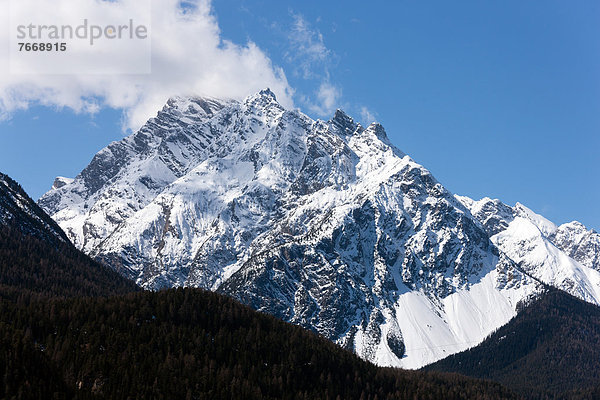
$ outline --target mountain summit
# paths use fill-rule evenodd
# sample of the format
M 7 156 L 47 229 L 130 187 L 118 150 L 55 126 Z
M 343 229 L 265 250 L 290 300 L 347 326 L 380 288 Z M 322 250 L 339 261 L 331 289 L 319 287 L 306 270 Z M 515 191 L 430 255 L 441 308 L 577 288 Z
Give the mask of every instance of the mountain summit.
M 475 215 L 472 199 L 454 197 L 428 171 L 390 143 L 382 126 L 376 123 L 364 128 L 339 109 L 330 121 L 314 120 L 298 111 L 285 110 L 268 89 L 239 102 L 193 97 L 169 99 L 165 107 L 136 133 L 101 150 L 75 180 L 56 186 L 38 201 L 78 247 L 148 289 L 182 286 L 201 287 L 228 294 L 259 310 L 313 330 L 378 364 L 416 368 L 472 346 L 516 315 L 518 307 L 542 291 L 543 284 L 566 282 L 555 277 L 575 268 L 588 278 L 584 299 L 600 304 L 600 272 L 576 261 L 537 268 L 525 268 L 512 252 L 532 250 L 489 240 L 495 230 L 506 229 L 514 220 L 514 213 L 498 204 L 493 225 Z M 579 281 L 562 288 L 581 296 Z

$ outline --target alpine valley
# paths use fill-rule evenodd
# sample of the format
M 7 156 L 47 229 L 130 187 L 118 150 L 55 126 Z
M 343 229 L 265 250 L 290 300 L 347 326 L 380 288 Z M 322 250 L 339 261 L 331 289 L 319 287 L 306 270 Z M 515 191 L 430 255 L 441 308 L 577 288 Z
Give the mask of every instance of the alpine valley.
M 339 109 L 330 121 L 313 120 L 297 110 L 285 110 L 268 88 L 240 102 L 194 97 L 172 97 L 156 117 L 149 120 L 138 132 L 101 150 L 75 179 L 58 178 L 53 187 L 38 202 L 79 249 L 147 289 L 198 287 L 229 295 L 255 309 L 312 330 L 379 365 L 418 368 L 474 346 L 510 320 L 549 285 L 600 306 L 600 235 L 576 222 L 557 226 L 520 204 L 512 207 L 488 198 L 477 201 L 450 193 L 422 166 L 391 144 L 382 125 L 374 123 L 365 128 Z

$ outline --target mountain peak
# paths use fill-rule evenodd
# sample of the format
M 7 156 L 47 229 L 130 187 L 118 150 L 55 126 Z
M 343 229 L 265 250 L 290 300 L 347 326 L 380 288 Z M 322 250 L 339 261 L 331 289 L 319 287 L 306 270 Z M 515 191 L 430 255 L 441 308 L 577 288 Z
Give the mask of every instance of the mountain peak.
M 55 179 L 52 186 L 52 189 L 58 189 L 67 185 L 73 182 L 74 179 L 70 178 L 62 177 L 63 176 L 59 176 L 55 178 Z
M 372 131 L 378 139 L 387 144 L 390 144 L 387 134 L 384 128 L 380 123 L 374 122 L 369 125 L 367 129 L 368 131 Z
M 583 224 L 577 221 L 574 221 L 560 225 L 553 234 L 549 237 L 555 245 L 572 258 L 589 268 L 600 271 L 600 235 L 593 229 L 588 230 Z
M 527 207 L 517 201 L 515 208 L 518 215 L 523 217 L 527 219 L 533 223 L 543 234 L 547 236 L 551 234 L 556 231 L 557 227 L 555 224 L 544 217 L 536 213 Z
M 333 127 L 337 128 L 340 134 L 346 135 L 351 134 L 355 131 L 358 125 L 350 116 L 341 109 L 337 109 L 333 117 L 330 121 Z
M 578 221 L 572 221 L 561 225 L 561 227 L 567 227 L 572 229 L 581 230 L 586 230 L 587 232 L 587 227 L 586 229 L 585 225 Z
M 281 105 L 278 102 L 275 94 L 268 88 L 266 88 L 254 94 L 249 96 L 242 102 L 248 106 L 252 106 L 261 108 L 274 106 L 282 109 Z
M 276 95 L 272 92 L 270 88 L 268 88 L 261 90 L 258 94 L 265 97 L 269 97 L 276 101 L 277 101 Z
M 227 105 L 232 100 L 221 100 L 210 97 L 190 96 L 174 96 L 169 98 L 159 115 L 162 113 L 167 113 L 175 116 L 179 118 L 185 117 L 194 119 L 206 117 L 210 117 Z

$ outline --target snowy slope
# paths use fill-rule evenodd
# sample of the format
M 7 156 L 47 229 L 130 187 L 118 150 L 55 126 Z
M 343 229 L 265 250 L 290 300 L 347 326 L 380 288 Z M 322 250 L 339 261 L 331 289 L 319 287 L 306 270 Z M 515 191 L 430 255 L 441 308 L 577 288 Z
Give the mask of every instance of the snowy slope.
M 378 358 L 383 365 L 399 365 L 406 368 L 417 368 L 479 344 L 486 337 L 499 327 L 507 323 L 517 313 L 517 309 L 538 292 L 539 286 L 535 281 L 512 269 L 504 270 L 498 269 L 490 272 L 464 290 L 460 290 L 442 299 L 439 304 L 429 301 L 423 293 L 418 291 L 410 291 L 401 295 L 394 307 L 396 319 L 402 322 L 402 332 L 406 349 L 406 357 L 398 364 L 395 359 L 386 357 L 389 353 L 384 346 L 380 346 Z
M 391 144 L 381 124 L 363 127 L 339 109 L 330 121 L 314 120 L 298 111 L 285 110 L 268 89 L 239 102 L 197 98 L 174 98 L 137 133 L 102 150 L 72 182 L 63 181 L 38 201 L 63 228 L 78 247 L 149 289 L 178 286 L 202 287 L 228 294 L 253 307 L 316 331 L 378 364 L 416 368 L 476 344 L 515 315 L 520 304 L 539 293 L 542 286 L 528 272 L 565 287 L 569 282 L 592 302 L 597 299 L 595 276 L 580 268 L 555 274 L 562 264 L 561 251 L 556 248 L 556 262 L 525 263 L 519 252 L 520 240 L 499 236 L 516 220 L 513 208 L 500 204 L 494 207 L 451 195 L 429 172 Z M 543 239 L 558 228 L 532 213 L 524 217 Z M 534 238 L 532 245 L 543 246 Z

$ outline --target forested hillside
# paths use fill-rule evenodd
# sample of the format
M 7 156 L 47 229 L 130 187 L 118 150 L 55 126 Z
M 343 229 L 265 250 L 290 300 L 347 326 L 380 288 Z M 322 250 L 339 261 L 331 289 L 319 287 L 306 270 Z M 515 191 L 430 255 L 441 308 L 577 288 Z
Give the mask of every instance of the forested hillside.
M 145 292 L 107 298 L 82 298 L 35 301 L 25 306 L 4 300 L 0 302 L 0 317 L 2 324 L 2 398 L 43 398 L 53 391 L 55 398 L 166 399 L 362 399 L 482 399 L 513 398 L 510 393 L 500 385 L 449 374 L 417 372 L 378 368 L 315 334 L 252 310 L 227 297 L 195 289 L 176 289 L 162 292 Z
M 85 296 L 103 296 L 121 294 L 139 290 L 137 286 L 110 269 L 97 263 L 74 247 L 60 227 L 30 198 L 20 185 L 5 174 L 0 173 L 0 296 L 23 302 L 37 296 L 57 296 L 62 297 Z
M 58 241 L 51 243 L 38 237 L 25 234 L 17 227 L 10 225 L 0 226 L 0 296 L 17 300 L 21 298 L 40 295 L 47 296 L 72 297 L 77 296 L 104 296 L 127 293 L 140 290 L 135 284 L 122 277 L 117 273 L 97 263 L 76 249 L 69 243 Z

